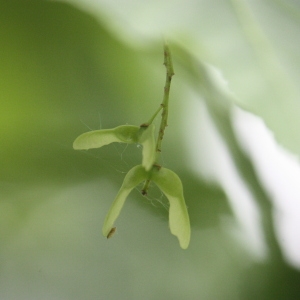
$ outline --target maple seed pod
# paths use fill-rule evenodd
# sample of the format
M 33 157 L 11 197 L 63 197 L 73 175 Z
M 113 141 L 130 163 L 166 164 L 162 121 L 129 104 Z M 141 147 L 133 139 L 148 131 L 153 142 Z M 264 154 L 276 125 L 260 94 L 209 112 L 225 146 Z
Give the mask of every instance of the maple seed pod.
M 106 129 L 90 131 L 82 134 L 76 138 L 73 144 L 73 148 L 76 150 L 86 150 L 94 148 L 99 148 L 106 145 L 110 144 L 114 142 L 124 143 L 131 144 L 138 142 L 138 132 L 140 128 L 138 126 L 128 125 L 123 125 L 110 129 Z
M 138 165 L 131 169 L 126 175 L 124 179 L 123 183 L 110 208 L 105 218 L 103 226 L 102 231 L 104 237 L 108 237 L 114 225 L 115 220 L 117 219 L 121 211 L 126 199 L 129 194 L 137 185 L 146 180 L 147 180 L 148 174 L 142 165 Z
M 152 124 L 146 127 L 141 127 L 140 131 L 139 132 L 140 134 L 139 139 L 139 143 L 142 144 L 143 148 L 142 154 L 143 158 L 142 160 L 142 164 L 146 171 L 149 171 L 154 163 L 156 158 L 156 153 L 155 148 L 156 144 L 155 139 L 155 126 L 156 125 Z
M 179 241 L 181 248 L 186 249 L 188 248 L 190 240 L 190 235 L 191 233 L 189 216 L 184 198 L 183 191 L 182 183 L 180 179 L 177 174 L 170 170 L 157 165 L 156 168 L 153 168 L 151 180 L 154 182 L 167 198 L 170 204 L 169 213 L 169 225 L 171 233 L 177 237 Z

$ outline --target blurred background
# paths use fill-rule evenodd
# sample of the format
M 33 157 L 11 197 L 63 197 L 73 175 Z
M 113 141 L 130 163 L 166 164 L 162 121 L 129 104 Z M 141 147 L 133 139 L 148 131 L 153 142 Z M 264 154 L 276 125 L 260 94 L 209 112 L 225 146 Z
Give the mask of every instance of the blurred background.
M 300 295 L 300 134 L 300 97 L 299 93 L 300 65 L 300 5 L 299 1 L 267 0 L 260 1 L 230 0 L 146 1 L 128 0 L 10 1 L 0 0 L 0 122 L 2 130 L 0 137 L 0 299 L 231 299 L 298 299 Z M 175 73 L 171 90 L 169 122 L 164 139 L 162 155 L 164 166 L 176 172 L 182 180 L 192 228 L 191 244 L 187 250 L 182 250 L 168 227 L 168 202 L 154 185 L 147 197 L 142 197 L 139 187 L 131 193 L 116 224 L 117 232 L 109 241 L 100 234 L 104 218 L 128 170 L 141 162 L 141 146 L 115 144 L 87 151 L 75 151 L 72 147 L 73 140 L 83 132 L 126 124 L 139 125 L 148 120 L 162 101 L 165 72 L 163 64 L 163 37 L 168 39 L 173 55 Z

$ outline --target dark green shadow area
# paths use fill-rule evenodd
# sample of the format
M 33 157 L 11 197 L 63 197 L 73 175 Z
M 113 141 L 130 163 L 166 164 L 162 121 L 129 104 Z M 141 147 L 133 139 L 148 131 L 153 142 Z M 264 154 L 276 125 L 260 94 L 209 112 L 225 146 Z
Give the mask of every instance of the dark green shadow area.
M 140 56 L 113 39 L 95 19 L 66 4 L 36 1 L 3 2 L 0 13 L 2 42 L 0 63 L 1 71 L 1 125 L 5 132 L 1 136 L 1 156 L 4 157 L 1 168 L 1 179 L 8 181 L 30 182 L 68 179 L 72 180 L 77 177 L 76 168 L 87 163 L 87 169 L 93 169 L 85 156 L 73 151 L 72 144 L 77 135 L 90 129 L 99 129 L 101 123 L 107 128 L 130 122 L 139 124 L 146 114 L 141 99 L 147 103 L 151 103 L 145 75 L 146 71 L 140 63 Z M 107 168 L 102 166 L 97 169 L 98 174 L 107 173 Z M 113 160 L 114 153 L 107 151 L 106 160 Z M 142 105 L 138 109 L 137 104 Z

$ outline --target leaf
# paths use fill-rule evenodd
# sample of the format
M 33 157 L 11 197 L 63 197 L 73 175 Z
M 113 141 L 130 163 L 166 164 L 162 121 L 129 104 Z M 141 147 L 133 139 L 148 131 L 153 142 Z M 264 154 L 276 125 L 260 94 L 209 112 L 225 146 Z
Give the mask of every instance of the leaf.
M 112 129 L 97 130 L 88 132 L 82 134 L 76 138 L 73 144 L 73 148 L 76 150 L 86 150 L 94 148 L 99 148 L 105 145 L 115 142 L 128 143 L 128 144 L 137 142 L 138 136 L 137 134 L 140 128 L 141 127 L 130 125 L 123 125 Z
M 155 134 L 155 126 L 156 125 L 152 124 L 147 127 L 148 128 L 141 127 L 142 133 L 139 139 L 139 141 L 143 146 L 143 151 L 142 153 L 143 157 L 142 164 L 146 171 L 149 171 L 155 162 L 156 158 L 156 154 L 155 145 L 156 147 L 155 137 L 154 132 Z
M 142 165 L 138 165 L 133 168 L 127 173 L 125 177 L 122 185 L 107 215 L 106 216 L 102 230 L 103 235 L 106 237 L 108 236 L 112 229 L 115 221 L 119 215 L 127 197 L 134 187 L 135 187 L 140 183 L 148 178 L 148 174 Z
M 165 168 L 154 169 L 151 179 L 160 189 L 165 195 L 168 199 L 170 203 L 169 216 L 169 224 L 171 232 L 174 235 L 178 238 L 181 248 L 185 249 L 188 247 L 190 240 L 190 224 L 189 217 L 187 209 L 184 198 L 183 191 L 182 183 L 180 179 L 177 174 L 170 170 Z

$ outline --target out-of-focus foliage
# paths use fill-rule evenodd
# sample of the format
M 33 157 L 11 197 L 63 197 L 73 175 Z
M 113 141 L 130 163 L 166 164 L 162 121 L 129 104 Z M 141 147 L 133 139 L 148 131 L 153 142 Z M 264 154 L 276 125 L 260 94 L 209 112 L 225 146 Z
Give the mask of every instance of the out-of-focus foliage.
M 259 35 L 259 44 L 265 52 L 259 59 L 260 67 L 249 43 L 255 30 L 240 1 L 196 1 L 138 2 L 128 1 L 122 5 L 116 1 L 98 1 L 100 8 L 81 5 L 79 9 L 68 4 L 50 1 L 8 1 L 0 0 L 0 123 L 1 127 L 0 210 L 0 299 L 263 299 L 295 299 L 299 293 L 299 272 L 287 263 L 274 231 L 272 203 L 256 173 L 252 162 L 241 149 L 233 130 L 230 117 L 234 103 L 239 103 L 263 117 L 281 142 L 296 153 L 300 153 L 299 126 L 299 100 L 295 86 L 299 76 L 297 3 L 274 1 L 247 2 L 254 16 L 268 33 L 268 37 L 273 46 L 270 61 L 265 61 L 271 50 L 265 47 L 266 40 Z M 191 220 L 192 232 L 190 247 L 185 252 L 178 247 L 176 237 L 169 235 L 167 199 L 153 185 L 147 198 L 141 196 L 139 188 L 131 193 L 118 221 L 116 234 L 107 241 L 101 234 L 102 223 L 126 173 L 141 161 L 142 149 L 134 145 L 113 144 L 86 152 L 73 151 L 72 144 L 75 138 L 83 132 L 127 124 L 139 125 L 148 120 L 161 102 L 165 74 L 159 31 L 167 31 L 174 57 L 175 78 L 172 84 L 169 125 L 167 129 L 162 152 L 164 165 L 180 175 Z M 240 180 L 249 188 L 262 216 L 262 222 L 252 220 L 261 227 L 267 251 L 261 256 L 239 242 L 234 235 L 240 227 L 236 214 L 227 201 L 228 190 L 199 178 L 186 162 L 191 158 L 184 138 L 191 133 L 186 131 L 184 109 L 192 89 L 198 101 L 203 101 L 232 158 Z M 223 91 L 205 60 L 221 69 L 236 97 Z M 274 57 L 278 57 L 285 69 L 272 69 Z M 196 134 L 194 140 L 201 139 Z
M 115 35 L 129 43 L 144 43 L 165 33 L 182 45 L 186 46 L 200 59 L 213 64 L 221 69 L 236 97 L 236 102 L 249 110 L 262 117 L 275 134 L 280 143 L 299 155 L 300 151 L 300 140 L 298 132 L 300 125 L 300 93 L 297 85 L 300 80 L 298 46 L 300 42 L 300 3 L 292 0 L 266 0 L 260 1 L 238 0 L 202 0 L 198 1 L 188 0 L 164 1 L 163 5 L 158 1 L 151 0 L 145 5 L 138 0 L 117 1 L 103 0 L 65 0 L 88 11 L 95 16 L 104 16 L 105 24 Z

